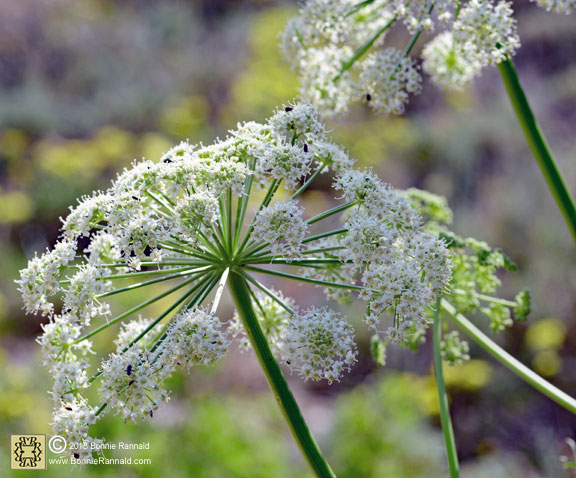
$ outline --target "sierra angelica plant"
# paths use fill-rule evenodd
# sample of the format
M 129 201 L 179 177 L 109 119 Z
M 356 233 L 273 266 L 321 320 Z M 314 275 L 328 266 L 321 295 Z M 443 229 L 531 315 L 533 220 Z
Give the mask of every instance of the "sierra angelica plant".
M 18 282 L 27 311 L 47 317 L 40 343 L 44 362 L 53 377 L 54 431 L 80 448 L 69 453 L 85 459 L 103 440 L 90 437 L 89 427 L 106 411 L 116 413 L 124 420 L 151 419 L 169 396 L 165 380 L 178 370 L 217 363 L 233 343 L 255 352 L 301 449 L 317 476 L 334 476 L 309 431 L 277 363 L 306 380 L 338 381 L 359 359 L 352 326 L 338 308 L 338 302 L 363 301 L 364 319 L 382 356 L 387 345 L 415 348 L 423 341 L 441 296 L 452 296 L 454 310 L 500 317 L 497 329 L 510 325 L 509 317 L 524 318 L 528 311 L 527 299 L 506 302 L 494 296 L 499 283 L 495 272 L 510 262 L 500 251 L 474 240 L 462 238 L 448 229 L 452 214 L 442 198 L 419 190 L 398 191 L 378 178 L 371 169 L 357 169 L 346 151 L 330 140 L 315 108 L 308 104 L 290 104 L 278 110 L 266 123 L 242 123 L 224 139 L 209 146 L 180 143 L 156 162 L 142 160 L 120 174 L 108 189 L 82 198 L 63 221 L 61 237 L 51 250 L 31 259 Z M 326 303 L 308 308 L 300 307 L 296 300 L 264 285 L 266 275 L 320 287 L 326 295 Z M 301 197 L 320 175 L 330 176 L 334 206 L 318 215 L 309 214 Z M 113 310 L 109 298 L 156 285 L 168 286 L 126 311 Z M 442 350 L 455 362 L 466 358 L 467 346 L 450 333 Z M 218 305 L 226 286 L 237 308 L 232 319 L 218 317 Z M 96 350 L 91 340 L 107 328 L 116 331 L 113 350 Z M 148 318 L 146 308 L 166 298 L 171 300 L 160 315 Z M 89 403 L 89 389 L 96 387 L 100 403 Z
M 305 0 L 301 5 L 298 15 L 290 20 L 281 36 L 281 47 L 286 58 L 300 76 L 301 96 L 317 106 L 324 117 L 328 118 L 344 114 L 354 102 L 364 102 L 378 113 L 403 114 L 411 95 L 421 93 L 421 71 L 425 72 L 437 86 L 444 90 L 460 90 L 480 74 L 485 67 L 496 65 L 530 148 L 576 243 L 576 206 L 531 109 L 515 70 L 512 58 L 521 45 L 511 1 L 502 0 L 367 0 L 359 2 L 352 0 Z M 571 14 L 576 5 L 575 0 L 531 0 L 539 6 L 556 13 Z M 404 30 L 407 37 L 405 48 L 387 45 L 386 36 L 391 29 Z M 427 39 L 422 48 L 421 61 L 411 56 L 413 48 L 423 36 Z

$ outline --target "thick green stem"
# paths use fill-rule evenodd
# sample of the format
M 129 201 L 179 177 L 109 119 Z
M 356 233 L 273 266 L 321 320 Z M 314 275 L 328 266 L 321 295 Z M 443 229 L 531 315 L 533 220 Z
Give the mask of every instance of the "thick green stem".
M 441 306 L 467 334 L 496 359 L 526 382 L 545 395 L 560 405 L 574 414 L 576 414 L 576 400 L 567 394 L 557 388 L 502 349 L 487 336 L 483 333 L 464 316 L 458 312 L 452 304 L 446 300 L 442 300 Z
M 335 478 L 335 475 L 323 456 L 302 415 L 291 391 L 271 351 L 252 304 L 248 285 L 243 277 L 232 270 L 229 277 L 229 286 L 231 294 L 257 357 L 262 367 L 271 388 L 278 402 L 289 425 L 293 435 L 300 449 L 317 477 Z
M 440 296 L 436 305 L 436 310 L 434 315 L 433 334 L 433 344 L 434 372 L 438 395 L 440 410 L 440 414 L 442 429 L 445 441 L 450 473 L 451 478 L 459 478 L 459 466 L 456 446 L 449 408 L 448 397 L 443 375 L 441 349 L 442 321 L 440 315 Z
M 576 208 L 573 200 L 556 165 L 554 158 L 535 118 L 519 80 L 513 63 L 509 58 L 497 65 L 507 92 L 520 124 L 523 130 L 529 146 L 537 162 L 557 204 L 569 228 L 575 242 L 576 242 Z

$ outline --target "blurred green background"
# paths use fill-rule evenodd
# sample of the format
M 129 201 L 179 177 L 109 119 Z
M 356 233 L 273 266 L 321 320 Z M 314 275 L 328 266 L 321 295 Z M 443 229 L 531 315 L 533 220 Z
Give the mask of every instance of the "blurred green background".
M 279 105 L 297 96 L 297 80 L 278 51 L 277 38 L 287 19 L 296 12 L 296 3 L 260 0 L 153 1 L 149 0 L 0 0 L 0 399 L 0 476 L 8 476 L 10 433 L 50 433 L 49 377 L 41 366 L 35 338 L 41 331 L 39 318 L 24 316 L 14 280 L 29 257 L 51 245 L 58 236 L 59 220 L 78 196 L 108 185 L 111 178 L 134 159 L 155 159 L 181 139 L 209 142 L 239 121 L 264 119 Z M 330 124 L 333 134 L 363 166 L 373 166 L 385 180 L 397 187 L 421 187 L 446 196 L 455 212 L 455 230 L 502 247 L 519 265 L 519 273 L 503 275 L 502 295 L 511 297 L 524 286 L 533 292 L 534 311 L 531 319 L 496 338 L 505 348 L 568 393 L 576 395 L 576 250 L 524 142 L 495 69 L 490 69 L 466 91 L 445 95 L 425 80 L 423 94 L 413 99 L 404 117 L 376 117 L 360 106 L 344 119 Z M 151 420 L 129 425 L 110 415 L 94 426 L 94 434 L 110 441 L 150 442 L 150 450 L 128 453 L 130 457 L 151 458 L 152 465 L 72 467 L 52 464 L 46 472 L 14 472 L 14 476 L 193 477 L 309 477 L 253 356 L 233 350 L 219 367 L 172 379 L 172 400 Z M 446 468 L 428 343 L 418 353 L 390 349 L 387 366 L 379 369 L 368 358 L 369 338 L 364 328 L 357 327 L 363 356 L 349 377 L 332 387 L 290 379 L 305 415 L 339 477 L 446 477 Z M 472 345 L 472 362 L 446 369 L 456 436 L 465 477 L 568 477 L 558 457 L 569 453 L 564 439 L 576 436 L 576 418 L 533 390 Z M 549 14 L 527 2 L 515 2 L 523 46 L 516 58 L 520 76 L 571 188 L 576 190 L 576 30 L 573 17 Z M 321 187 L 308 194 L 308 201 L 322 202 L 325 193 Z M 96 346 L 109 350 L 112 336 L 102 336 Z M 297 298 L 303 290 L 292 286 L 285 292 Z M 108 452 L 111 457 L 127 456 L 127 452 Z M 228 303 L 222 315 L 233 313 Z

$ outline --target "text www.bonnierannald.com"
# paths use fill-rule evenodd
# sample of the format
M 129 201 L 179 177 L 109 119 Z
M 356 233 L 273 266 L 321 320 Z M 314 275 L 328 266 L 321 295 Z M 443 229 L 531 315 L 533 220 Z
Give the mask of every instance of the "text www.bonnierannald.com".
M 134 458 L 130 457 L 118 458 L 107 458 L 103 456 L 100 456 L 95 458 L 78 458 L 80 459 L 66 457 L 48 458 L 48 463 L 55 465 L 151 465 L 151 458 Z

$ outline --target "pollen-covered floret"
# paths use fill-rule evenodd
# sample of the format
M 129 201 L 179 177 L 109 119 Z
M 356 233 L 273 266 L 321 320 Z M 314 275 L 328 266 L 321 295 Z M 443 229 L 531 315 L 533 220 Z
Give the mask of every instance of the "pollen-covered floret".
M 99 389 L 100 397 L 110 408 L 118 413 L 126 420 L 131 420 L 140 417 L 152 416 L 160 404 L 168 399 L 168 393 L 164 387 L 163 382 L 172 373 L 172 369 L 160 366 L 155 359 L 154 355 L 146 351 L 142 352 L 136 348 L 131 348 L 123 353 L 119 352 L 111 354 L 109 358 L 102 363 L 102 382 Z
M 326 308 L 312 308 L 304 312 L 296 315 L 289 321 L 284 339 L 285 343 L 282 349 L 283 358 L 290 368 L 306 378 L 316 380 L 325 379 L 331 382 L 339 379 L 343 371 L 348 370 L 357 360 L 357 353 L 353 329 L 341 314 Z
M 227 331 L 223 330 L 223 325 L 217 317 L 203 310 L 186 310 L 177 315 L 167 329 L 166 337 L 159 349 L 159 355 L 158 366 L 167 369 L 171 369 L 178 365 L 186 365 L 189 369 L 194 365 L 210 365 L 224 356 L 230 342 Z
M 359 80 L 359 89 L 363 96 L 370 99 L 367 103 L 378 112 L 401 114 L 403 113 L 410 94 L 419 92 L 421 85 L 421 76 L 415 63 L 411 58 L 404 56 L 402 52 L 394 48 L 388 48 L 384 50 L 370 54 L 362 64 Z
M 271 248 L 273 254 L 285 254 L 289 256 L 297 256 L 302 248 L 302 242 L 308 229 L 308 225 L 303 218 L 303 209 L 298 206 L 296 201 L 291 200 L 289 201 L 280 201 L 266 207 L 259 211 L 254 221 L 254 235 L 257 239 L 270 244 Z

